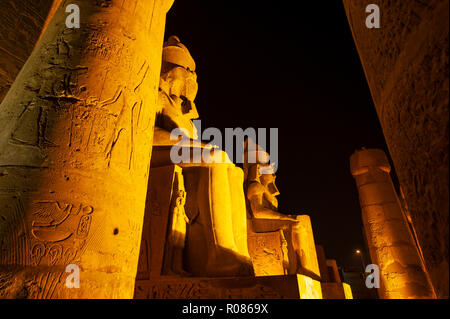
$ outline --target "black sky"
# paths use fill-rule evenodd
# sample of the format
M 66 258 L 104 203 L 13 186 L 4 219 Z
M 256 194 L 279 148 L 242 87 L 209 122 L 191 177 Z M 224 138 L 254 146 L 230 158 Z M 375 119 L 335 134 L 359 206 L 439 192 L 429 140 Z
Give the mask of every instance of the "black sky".
M 177 35 L 189 49 L 197 64 L 199 91 L 196 101 L 203 128 L 216 127 L 222 130 L 226 127 L 279 128 L 279 166 L 277 174 L 277 184 L 280 191 L 279 210 L 285 213 L 303 213 L 311 216 L 316 242 L 323 245 L 328 258 L 335 258 L 342 267 L 360 267 L 360 261 L 354 254 L 354 249 L 363 247 L 361 215 L 356 187 L 349 170 L 349 157 L 354 150 L 362 147 L 387 149 L 370 93 L 352 37 L 341 1 L 272 1 L 176 0 L 167 18 L 166 36 Z

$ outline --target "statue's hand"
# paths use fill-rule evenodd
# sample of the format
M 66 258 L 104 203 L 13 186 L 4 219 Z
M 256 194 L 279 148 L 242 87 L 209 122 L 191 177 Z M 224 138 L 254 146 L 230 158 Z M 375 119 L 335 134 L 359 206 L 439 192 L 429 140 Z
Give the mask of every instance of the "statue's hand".
M 280 217 L 281 220 L 290 221 L 296 223 L 298 223 L 298 220 L 297 220 L 295 215 L 285 215 L 285 217 Z

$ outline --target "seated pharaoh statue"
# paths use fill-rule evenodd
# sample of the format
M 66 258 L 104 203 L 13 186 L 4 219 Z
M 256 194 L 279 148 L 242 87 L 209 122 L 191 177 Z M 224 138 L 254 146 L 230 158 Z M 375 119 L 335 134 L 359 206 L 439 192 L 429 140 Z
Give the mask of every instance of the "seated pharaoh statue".
M 244 144 L 244 172 L 245 180 L 244 187 L 247 199 L 248 217 L 248 234 L 256 237 L 260 234 L 273 234 L 278 233 L 281 238 L 281 243 L 283 252 L 284 274 L 301 274 L 306 275 L 316 280 L 320 280 L 320 276 L 310 218 L 306 215 L 289 215 L 278 212 L 278 201 L 276 197 L 280 194 L 275 183 L 276 177 L 273 167 L 275 163 L 270 164 L 270 155 L 250 138 L 247 138 Z M 265 275 L 274 275 L 279 273 L 268 273 L 263 269 Z M 253 257 L 256 253 L 252 251 L 250 253 Z M 263 266 L 268 262 L 263 260 Z M 256 267 L 254 272 L 258 275 Z
M 149 184 L 147 215 L 156 220 L 161 214 L 154 212 L 164 206 L 170 207 L 168 229 L 164 235 L 164 258 L 161 275 L 195 276 L 199 277 L 246 276 L 253 275 L 253 269 L 247 247 L 247 224 L 245 198 L 243 187 L 244 175 L 242 169 L 232 163 L 226 153 L 210 145 L 200 142 L 197 138 L 197 132 L 192 120 L 199 117 L 194 101 L 198 88 L 195 63 L 188 50 L 174 35 L 164 43 L 162 67 L 159 91 L 159 109 L 156 119 Z M 167 180 L 173 187 L 168 191 L 169 205 L 166 198 L 157 194 L 163 192 Z M 190 156 L 179 159 L 174 149 L 187 152 Z M 152 232 L 165 227 L 158 225 L 143 231 Z M 154 243 L 156 234 L 142 234 L 147 237 Z M 149 254 L 154 256 L 158 248 L 154 248 Z M 166 169 L 175 166 L 174 170 Z M 167 174 L 174 174 L 169 178 Z

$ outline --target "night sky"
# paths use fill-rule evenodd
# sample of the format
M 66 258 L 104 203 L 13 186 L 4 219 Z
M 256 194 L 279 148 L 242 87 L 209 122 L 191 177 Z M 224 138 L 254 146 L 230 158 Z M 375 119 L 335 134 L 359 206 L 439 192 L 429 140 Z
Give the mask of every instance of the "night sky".
M 353 251 L 364 246 L 360 208 L 356 186 L 349 170 L 349 157 L 355 150 L 362 147 L 387 149 L 382 132 L 341 1 L 224 1 L 176 0 L 167 17 L 166 36 L 177 35 L 189 49 L 197 64 L 199 91 L 196 102 L 203 128 L 216 127 L 222 130 L 227 127 L 279 128 L 279 167 L 277 173 L 277 185 L 280 191 L 279 211 L 286 214 L 298 213 L 311 215 L 316 244 L 323 245 L 328 258 L 336 259 L 341 267 L 360 267 L 360 260 Z

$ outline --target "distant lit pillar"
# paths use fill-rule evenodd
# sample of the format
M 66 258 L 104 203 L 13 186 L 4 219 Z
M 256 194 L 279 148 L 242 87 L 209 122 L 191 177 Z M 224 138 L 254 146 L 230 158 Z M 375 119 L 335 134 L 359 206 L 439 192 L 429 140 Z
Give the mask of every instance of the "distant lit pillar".
M 362 217 L 372 263 L 379 265 L 381 281 L 379 291 L 381 298 L 392 299 L 421 298 L 433 298 L 434 296 L 425 274 L 414 242 L 401 209 L 400 203 L 390 177 L 390 166 L 386 156 L 382 150 L 373 149 L 363 150 L 354 152 L 350 159 L 351 172 L 357 183 L 362 213 Z

